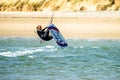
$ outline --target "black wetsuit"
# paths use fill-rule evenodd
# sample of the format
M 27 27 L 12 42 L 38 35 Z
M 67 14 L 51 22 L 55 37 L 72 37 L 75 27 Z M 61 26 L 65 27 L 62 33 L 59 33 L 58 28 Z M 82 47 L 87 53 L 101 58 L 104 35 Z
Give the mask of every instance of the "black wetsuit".
M 49 30 L 46 28 L 48 27 L 44 28 L 43 30 L 37 30 L 37 33 L 42 40 L 47 41 L 51 40 L 53 37 L 49 35 Z M 46 31 L 44 30 L 47 29 Z

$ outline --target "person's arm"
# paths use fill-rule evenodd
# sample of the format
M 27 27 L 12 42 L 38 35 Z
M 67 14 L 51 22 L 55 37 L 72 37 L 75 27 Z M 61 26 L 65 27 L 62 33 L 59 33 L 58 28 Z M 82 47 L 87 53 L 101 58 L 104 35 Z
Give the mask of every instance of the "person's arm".
M 37 34 L 37 32 L 38 31 L 34 30 L 34 33 Z
M 45 32 L 43 31 L 49 27 L 46 27 L 40 31 Z

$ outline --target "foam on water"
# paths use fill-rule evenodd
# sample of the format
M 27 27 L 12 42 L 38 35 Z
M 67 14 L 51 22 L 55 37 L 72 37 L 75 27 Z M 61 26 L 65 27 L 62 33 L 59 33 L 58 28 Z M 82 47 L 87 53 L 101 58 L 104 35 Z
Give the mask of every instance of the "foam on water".
M 54 46 L 48 45 L 44 46 L 46 47 L 42 47 L 35 49 L 37 48 L 30 49 L 26 49 L 18 51 L 12 51 L 14 52 L 8 51 L 4 52 L 0 52 L 0 55 L 8 57 L 12 57 L 23 56 L 29 54 L 31 54 L 39 52 L 51 52 L 57 50 Z

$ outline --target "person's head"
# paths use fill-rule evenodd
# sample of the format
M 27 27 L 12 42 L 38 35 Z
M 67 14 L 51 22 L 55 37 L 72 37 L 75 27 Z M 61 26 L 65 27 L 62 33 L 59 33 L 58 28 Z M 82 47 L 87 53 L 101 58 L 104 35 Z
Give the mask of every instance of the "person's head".
M 37 30 L 42 30 L 42 26 L 40 25 L 38 25 L 37 28 Z

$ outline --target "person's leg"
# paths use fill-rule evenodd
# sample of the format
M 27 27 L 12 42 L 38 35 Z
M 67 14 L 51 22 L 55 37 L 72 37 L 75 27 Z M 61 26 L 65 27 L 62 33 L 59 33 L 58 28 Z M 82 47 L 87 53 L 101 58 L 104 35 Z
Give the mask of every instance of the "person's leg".
M 47 38 L 49 35 L 49 31 L 48 28 L 44 35 L 44 38 Z

